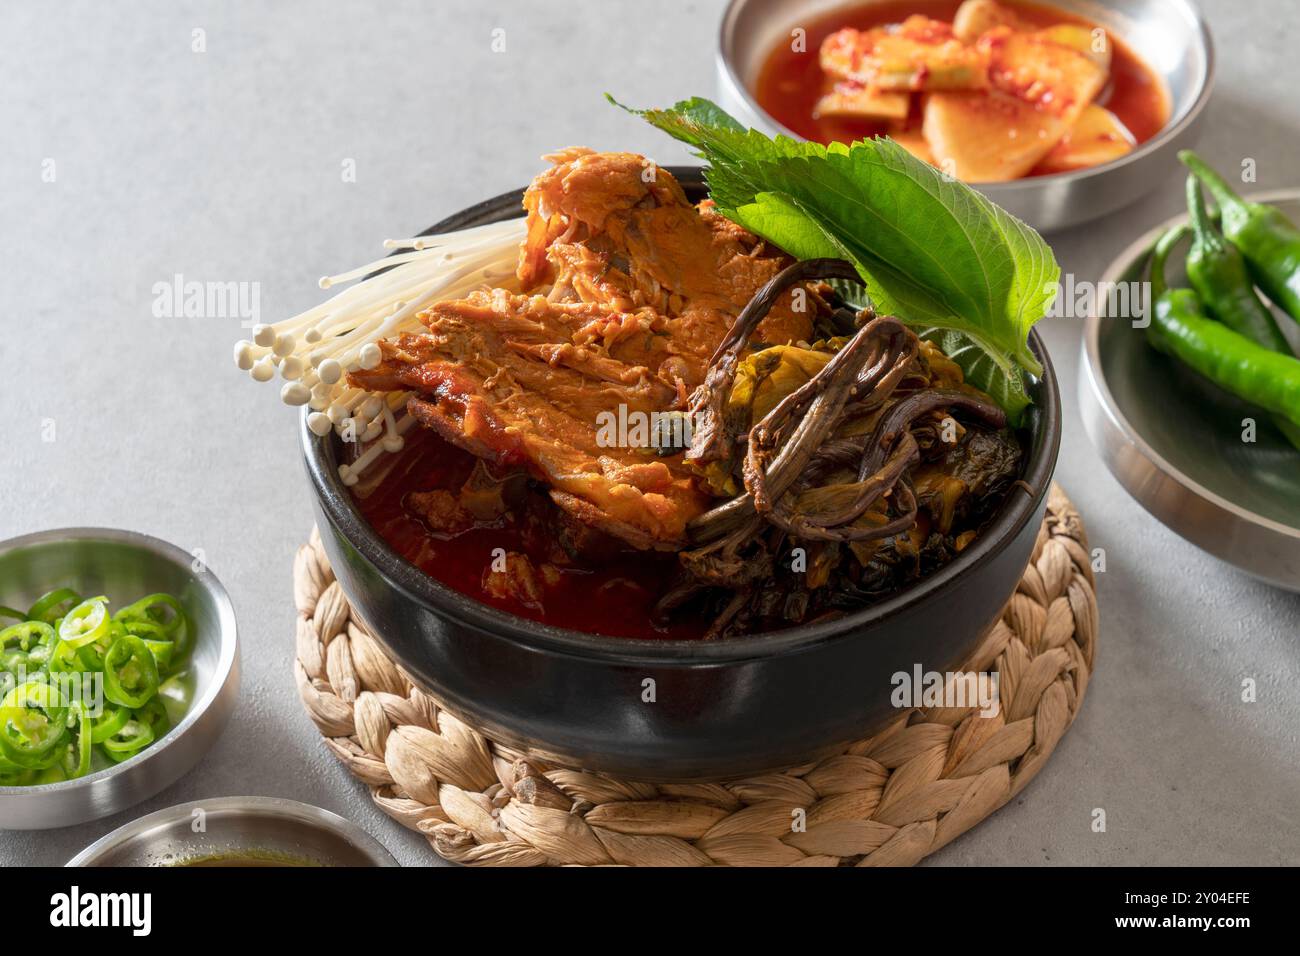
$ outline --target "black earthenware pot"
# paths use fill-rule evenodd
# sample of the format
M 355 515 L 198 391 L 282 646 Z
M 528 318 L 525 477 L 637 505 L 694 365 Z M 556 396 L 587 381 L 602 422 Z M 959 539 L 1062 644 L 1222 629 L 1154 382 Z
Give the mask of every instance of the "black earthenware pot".
M 898 714 L 891 702 L 894 673 L 957 669 L 991 628 L 1019 581 L 1039 529 L 1060 440 L 1059 396 L 1052 366 L 1039 338 L 1031 334 L 1030 345 L 1045 367 L 1026 426 L 1029 453 L 1024 482 L 981 535 L 948 566 L 888 600 L 836 621 L 721 642 L 647 641 L 604 637 L 547 626 L 480 604 L 428 577 L 393 551 L 361 516 L 337 473 L 338 439 L 300 429 L 320 532 L 336 574 L 353 607 L 392 656 L 450 711 L 497 740 L 573 766 L 651 781 L 688 781 L 748 775 L 817 759 L 854 739 L 873 733 Z M 521 215 L 521 190 L 485 201 L 438 223 L 430 233 L 470 227 Z M 694 200 L 705 192 L 698 168 L 670 168 Z M 644 700 L 652 679 L 654 701 Z

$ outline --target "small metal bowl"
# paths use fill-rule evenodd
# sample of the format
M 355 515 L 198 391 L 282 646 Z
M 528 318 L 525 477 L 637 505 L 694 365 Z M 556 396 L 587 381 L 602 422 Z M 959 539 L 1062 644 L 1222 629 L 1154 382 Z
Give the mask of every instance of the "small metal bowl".
M 1209 28 L 1190 0 L 1112 0 L 1104 5 L 1090 0 L 1054 0 L 1048 5 L 1088 18 L 1124 40 L 1165 84 L 1170 96 L 1171 116 L 1161 132 L 1122 158 L 1084 170 L 1006 182 L 971 185 L 999 205 L 1037 229 L 1047 231 L 1067 228 L 1108 214 L 1132 202 L 1166 182 L 1177 166 L 1176 151 L 1193 146 L 1213 84 L 1214 54 Z M 796 26 L 837 10 L 869 6 L 872 0 L 731 0 L 722 20 L 717 57 L 720 103 L 743 123 L 769 133 L 798 137 L 759 106 L 752 92 L 767 55 Z
M 1125 489 L 1155 518 L 1198 547 L 1264 581 L 1289 590 L 1300 591 L 1300 456 L 1267 421 L 1268 417 L 1150 348 L 1143 329 L 1134 327 L 1129 316 L 1091 316 L 1084 327 L 1079 385 L 1080 410 L 1086 430 L 1106 465 Z M 1122 252 L 1103 274 L 1101 287 L 1144 279 L 1143 271 L 1157 237 L 1172 225 L 1188 221 L 1184 213 L 1147 232 Z M 1300 189 L 1254 195 L 1249 199 L 1272 204 L 1300 222 Z M 1243 418 L 1257 418 L 1256 441 L 1242 442 Z M 1180 262 L 1170 261 L 1167 278 L 1172 285 L 1185 285 Z
M 194 557 L 172 544 L 135 532 L 96 528 L 50 530 L 0 542 L 0 579 L 5 603 L 23 606 L 51 588 L 70 585 L 84 594 L 105 594 L 116 601 L 130 601 L 158 591 L 172 594 L 184 605 L 195 629 L 195 642 L 189 663 L 195 675 L 194 699 L 189 711 L 165 736 L 128 761 L 77 779 L 53 784 L 0 788 L 0 829 L 42 829 L 72 825 L 110 815 L 155 795 L 189 770 L 216 740 L 232 712 L 239 685 L 239 660 L 235 614 L 227 592 L 210 569 L 194 570 Z
M 66 865 L 70 867 L 127 867 L 193 865 L 196 861 L 219 865 L 223 858 L 251 858 L 261 865 L 396 867 L 398 863 L 381 844 L 355 824 L 338 815 L 315 806 L 280 798 L 262 797 L 224 797 L 181 804 L 146 815 L 116 829 L 75 856 Z M 202 819 L 202 832 L 195 832 L 195 822 Z

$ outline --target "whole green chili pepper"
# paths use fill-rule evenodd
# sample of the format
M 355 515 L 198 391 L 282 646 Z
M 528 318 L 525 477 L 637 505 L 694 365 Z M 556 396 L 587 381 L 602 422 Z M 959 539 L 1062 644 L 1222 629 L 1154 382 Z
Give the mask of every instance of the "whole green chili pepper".
M 1183 150 L 1178 154 L 1180 159 L 1209 189 L 1220 211 L 1223 233 L 1244 256 L 1257 283 L 1264 292 L 1293 318 L 1300 322 L 1300 229 L 1281 211 L 1270 205 L 1245 201 L 1229 186 L 1228 182 L 1191 150 Z
M 1189 288 L 1166 288 L 1164 268 L 1168 255 L 1189 230 L 1187 225 L 1172 228 L 1157 242 L 1151 265 L 1151 293 L 1153 301 L 1153 319 L 1147 330 L 1148 340 L 1159 350 L 1176 358 L 1203 377 L 1238 397 L 1283 417 L 1300 427 L 1300 359 L 1269 351 L 1206 315 L 1197 294 Z
M 1186 186 L 1189 212 L 1193 238 L 1186 260 L 1186 271 L 1191 284 L 1213 316 L 1230 328 L 1266 348 L 1289 356 L 1293 354 L 1290 344 L 1279 328 L 1272 312 L 1260 299 L 1241 252 L 1220 233 L 1208 215 L 1199 180 L 1190 174 Z M 1300 450 L 1300 427 L 1281 415 L 1273 415 L 1273 423 L 1296 448 Z
M 1266 348 L 1289 355 L 1293 353 L 1288 341 L 1279 329 L 1272 312 L 1259 298 L 1241 252 L 1226 240 L 1210 221 L 1198 179 L 1191 174 L 1185 183 L 1193 238 L 1186 258 L 1186 271 L 1192 286 L 1211 313 L 1228 327 Z

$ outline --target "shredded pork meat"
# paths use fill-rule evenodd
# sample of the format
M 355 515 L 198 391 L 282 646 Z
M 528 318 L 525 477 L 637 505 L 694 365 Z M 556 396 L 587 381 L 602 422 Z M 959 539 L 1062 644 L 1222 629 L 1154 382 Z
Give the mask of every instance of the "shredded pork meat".
M 663 455 L 650 447 L 626 447 L 601 441 L 600 416 L 624 410 L 647 415 L 685 408 L 691 392 L 703 382 L 711 359 L 749 299 L 792 260 L 703 205 L 693 207 L 675 178 L 639 155 L 572 149 L 551 157 L 554 164 L 526 190 L 527 232 L 517 271 L 522 293 L 494 288 L 433 306 L 420 316 L 428 331 L 381 343 L 383 361 L 374 369 L 351 373 L 352 384 L 371 390 L 410 390 L 409 410 L 420 423 L 490 463 L 521 467 L 549 486 L 552 500 L 573 518 L 639 548 L 675 550 L 687 543 L 687 524 L 705 510 L 710 499 L 680 454 Z M 798 311 L 788 291 L 772 306 L 754 337 L 768 344 L 800 343 L 811 335 L 813 314 L 826 306 L 813 290 L 806 290 L 809 306 Z

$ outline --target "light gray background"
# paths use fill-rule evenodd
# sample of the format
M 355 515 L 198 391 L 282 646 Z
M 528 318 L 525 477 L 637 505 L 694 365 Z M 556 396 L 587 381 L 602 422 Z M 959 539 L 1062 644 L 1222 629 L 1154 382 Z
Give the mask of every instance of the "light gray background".
M 387 2 L 373 6 L 309 3 L 157 3 L 6 3 L 0 16 L 0 257 L 5 273 L 0 289 L 0 537 L 83 523 L 137 529 L 204 552 L 238 607 L 245 675 L 240 706 L 223 738 L 191 774 L 146 804 L 111 818 L 58 831 L 0 833 L 0 864 L 57 864 L 137 814 L 197 798 L 243 794 L 289 796 L 351 816 L 409 865 L 435 860 L 425 842 L 372 809 L 366 792 L 327 752 L 299 706 L 292 676 L 291 557 L 312 523 L 292 411 L 233 367 L 230 347 L 243 334 L 238 319 L 154 318 L 152 284 L 172 278 L 259 281 L 263 318 L 273 321 L 318 301 L 317 277 L 380 255 L 382 238 L 409 234 L 470 203 L 523 184 L 539 170 L 539 154 L 571 144 L 644 152 L 667 164 L 685 159 L 674 142 L 603 103 L 602 90 L 647 106 L 714 91 L 713 46 L 722 0 L 638 2 Z M 1082 715 L 1042 774 L 1017 801 L 934 858 L 944 864 L 1269 864 L 1300 862 L 1300 761 L 1297 757 L 1300 597 L 1263 586 L 1204 555 L 1152 520 L 1100 465 L 1074 411 L 1079 330 L 1073 319 L 1040 324 L 1060 376 L 1067 412 L 1058 476 L 1080 507 L 1095 545 L 1105 548 L 1099 666 Z M 1300 66 L 1294 6 L 1281 0 L 1214 0 L 1206 3 L 1220 53 L 1219 79 L 1201 147 L 1226 168 L 1254 156 L 1262 189 L 1297 185 Z M 1157 194 L 1103 222 L 1051 238 L 1064 270 L 1088 280 L 1131 238 L 1179 209 L 1182 181 L 1174 175 Z M 1258 680 L 1259 703 L 1239 703 L 1240 681 Z M 505 28 L 507 52 L 490 52 L 491 30 Z M 1095 807 L 1107 810 L 1107 833 L 1090 832 Z M 206 30 L 206 53 L 191 52 L 193 29 Z M 341 181 L 344 160 L 356 160 L 356 183 Z M 44 159 L 55 160 L 56 182 L 41 181 Z M 56 441 L 41 441 L 45 419 L 56 422 Z

